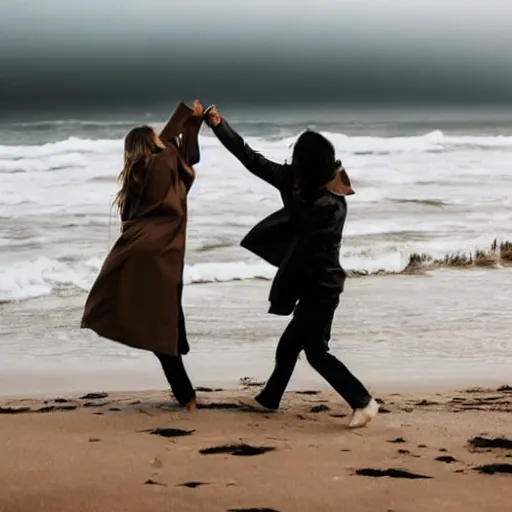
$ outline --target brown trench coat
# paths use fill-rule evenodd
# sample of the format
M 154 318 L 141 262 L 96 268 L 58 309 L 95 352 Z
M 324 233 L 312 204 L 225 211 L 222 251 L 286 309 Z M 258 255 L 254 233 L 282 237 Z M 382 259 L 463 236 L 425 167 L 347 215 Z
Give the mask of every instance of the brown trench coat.
M 129 346 L 163 354 L 175 355 L 188 352 L 181 305 L 187 222 L 187 194 L 195 178 L 195 173 L 192 166 L 200 160 L 198 134 L 203 119 L 192 116 L 192 110 L 181 101 L 159 136 L 168 148 L 153 156 L 146 170 L 146 179 L 141 198 L 131 219 L 123 223 L 121 235 L 108 255 L 86 301 L 81 327 L 91 329 L 101 336 Z

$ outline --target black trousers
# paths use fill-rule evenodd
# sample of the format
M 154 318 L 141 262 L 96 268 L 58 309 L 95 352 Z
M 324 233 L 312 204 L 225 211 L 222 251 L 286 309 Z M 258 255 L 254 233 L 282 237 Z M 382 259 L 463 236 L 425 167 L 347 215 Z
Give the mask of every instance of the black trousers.
M 184 365 L 182 355 L 173 356 L 165 354 L 154 353 L 159 360 L 172 392 L 177 401 L 183 406 L 196 397 L 195 391 L 189 378 Z M 181 307 L 179 312 L 178 333 L 178 350 L 179 354 L 184 354 L 188 353 L 189 349 L 186 333 L 184 313 Z
M 339 302 L 337 298 L 326 300 L 300 300 L 295 310 L 293 318 L 284 332 L 277 347 L 274 370 L 261 393 L 255 398 L 266 407 L 277 409 L 291 377 L 301 351 L 304 350 L 307 359 L 310 364 L 345 400 L 353 409 L 364 408 L 371 399 L 369 392 L 359 380 L 348 370 L 346 366 L 329 352 L 329 345 L 334 314 Z
M 170 386 L 172 392 L 177 401 L 183 406 L 196 397 L 196 394 L 187 373 L 183 363 L 183 359 L 181 355 L 173 356 L 155 353 L 161 364 L 165 375 Z

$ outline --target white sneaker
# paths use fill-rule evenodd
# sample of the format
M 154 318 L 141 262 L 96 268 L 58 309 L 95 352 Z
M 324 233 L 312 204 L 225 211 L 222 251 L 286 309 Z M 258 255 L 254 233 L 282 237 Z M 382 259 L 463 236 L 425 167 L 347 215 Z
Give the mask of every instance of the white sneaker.
M 277 409 L 268 408 L 263 405 L 253 397 L 243 397 L 238 400 L 238 402 L 243 408 L 248 409 L 253 411 L 264 412 L 276 412 Z
M 372 398 L 368 405 L 363 408 L 354 410 L 352 417 L 347 427 L 347 428 L 352 429 L 361 428 L 365 426 L 372 420 L 377 416 L 379 409 L 379 405 L 376 400 Z

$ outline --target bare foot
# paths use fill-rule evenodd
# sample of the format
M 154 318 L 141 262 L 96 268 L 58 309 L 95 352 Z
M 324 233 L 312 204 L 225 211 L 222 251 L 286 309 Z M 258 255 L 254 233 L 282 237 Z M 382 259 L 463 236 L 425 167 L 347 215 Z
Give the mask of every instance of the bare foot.
M 195 412 L 197 408 L 197 400 L 194 398 L 187 403 L 185 407 L 186 411 L 186 412 L 191 413 Z

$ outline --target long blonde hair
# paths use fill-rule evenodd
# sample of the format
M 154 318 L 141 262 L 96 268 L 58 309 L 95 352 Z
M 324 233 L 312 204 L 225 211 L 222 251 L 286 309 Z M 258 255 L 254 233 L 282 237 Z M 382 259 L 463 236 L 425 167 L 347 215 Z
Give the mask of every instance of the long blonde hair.
M 135 167 L 143 168 L 147 166 L 151 157 L 157 149 L 164 149 L 165 147 L 151 126 L 144 125 L 132 129 L 126 136 L 124 142 L 124 163 L 123 168 L 118 176 L 118 181 L 120 188 L 114 199 L 114 203 L 117 207 L 118 211 L 122 214 L 128 198 L 131 194 L 142 193 L 141 187 L 145 176 L 141 175 L 134 171 Z

